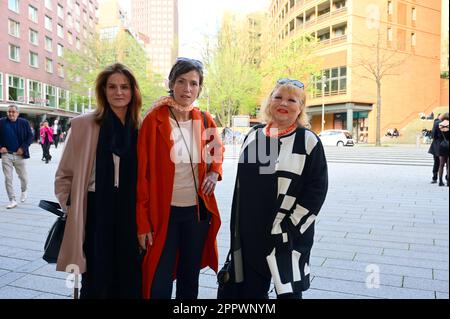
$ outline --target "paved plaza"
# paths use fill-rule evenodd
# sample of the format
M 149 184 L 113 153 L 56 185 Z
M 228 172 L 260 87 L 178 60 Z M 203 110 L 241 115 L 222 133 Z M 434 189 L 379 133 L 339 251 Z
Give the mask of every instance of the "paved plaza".
M 365 299 L 378 298 L 401 299 L 449 299 L 449 188 L 430 184 L 432 156 L 426 153 L 427 147 L 409 147 L 395 146 L 378 148 L 357 146 L 351 149 L 343 148 L 327 148 L 326 153 L 329 160 L 329 191 L 324 205 L 317 219 L 315 241 L 312 252 L 311 267 L 312 278 L 311 289 L 304 293 L 304 299 Z M 40 147 L 36 144 L 31 147 L 31 159 L 27 161 L 29 178 L 29 197 L 27 202 L 9 211 L 5 207 L 8 203 L 2 175 L 0 179 L 0 299 L 23 298 L 27 299 L 70 298 L 73 291 L 66 286 L 66 274 L 54 271 L 56 265 L 50 265 L 41 259 L 43 246 L 49 227 L 55 221 L 55 216 L 39 208 L 38 204 L 41 199 L 55 200 L 53 189 L 54 175 L 63 147 L 51 148 L 53 159 L 49 164 L 42 163 Z M 221 264 L 224 260 L 228 251 L 230 210 L 237 162 L 237 148 L 228 147 L 223 168 L 224 175 L 216 190 L 222 222 L 218 237 Z M 217 285 L 215 275 L 210 269 L 204 269 L 201 276 L 199 298 L 215 298 Z M 14 184 L 19 197 L 20 189 L 16 174 Z

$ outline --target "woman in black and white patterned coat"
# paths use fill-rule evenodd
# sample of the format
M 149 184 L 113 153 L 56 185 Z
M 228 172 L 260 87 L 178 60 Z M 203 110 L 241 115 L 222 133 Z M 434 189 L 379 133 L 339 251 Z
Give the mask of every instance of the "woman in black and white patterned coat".
M 328 186 L 327 163 L 322 145 L 318 137 L 308 129 L 309 125 L 305 110 L 305 96 L 304 85 L 299 81 L 285 78 L 279 80 L 267 101 L 263 113 L 268 124 L 253 127 L 247 136 L 241 150 L 233 199 L 231 221 L 231 256 L 233 268 L 232 275 L 239 284 L 239 297 L 245 299 L 267 299 L 272 277 L 278 298 L 302 298 L 302 292 L 310 287 L 310 252 L 313 244 L 314 222 L 326 197 Z

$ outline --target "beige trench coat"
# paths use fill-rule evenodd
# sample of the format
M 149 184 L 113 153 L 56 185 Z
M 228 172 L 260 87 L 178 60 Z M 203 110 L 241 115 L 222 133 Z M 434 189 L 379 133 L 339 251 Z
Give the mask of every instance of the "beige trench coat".
M 95 121 L 93 113 L 82 115 L 71 120 L 71 128 L 67 137 L 64 151 L 55 176 L 55 194 L 64 211 L 67 211 L 67 218 L 63 240 L 57 262 L 56 270 L 61 271 L 85 273 L 86 269 L 86 261 L 83 249 L 83 245 L 85 234 L 85 226 L 87 207 L 87 196 L 89 183 L 95 159 L 100 127 Z M 70 206 L 66 206 L 69 196 L 70 193 Z

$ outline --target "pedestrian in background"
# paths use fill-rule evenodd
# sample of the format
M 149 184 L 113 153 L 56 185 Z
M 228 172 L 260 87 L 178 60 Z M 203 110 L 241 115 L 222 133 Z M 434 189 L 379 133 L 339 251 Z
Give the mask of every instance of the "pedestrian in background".
M 65 271 L 67 266 L 76 265 L 82 275 L 81 298 L 141 298 L 141 267 L 136 222 L 137 138 L 142 102 L 140 90 L 133 73 L 123 64 L 117 63 L 107 67 L 97 76 L 95 89 L 97 106 L 94 112 L 81 115 L 71 120 L 71 127 L 55 178 L 55 193 L 62 207 L 67 213 L 67 221 L 56 270 Z
M 43 157 L 45 161 L 46 164 L 48 164 L 52 157 L 50 153 L 50 147 L 53 142 L 53 132 L 49 125 L 48 121 L 43 121 L 43 125 L 40 129 L 40 141 L 42 146 L 43 152 Z
M 308 129 L 309 124 L 305 109 L 306 97 L 303 83 L 297 80 L 284 78 L 279 80 L 267 100 L 262 110 L 267 124 L 260 125 L 253 127 L 244 140 L 239 161 L 233 199 L 230 225 L 231 231 L 231 250 L 232 274 L 239 286 L 237 298 L 250 299 L 267 299 L 272 278 L 278 299 L 302 299 L 302 292 L 310 287 L 310 252 L 313 244 L 314 222 L 324 202 L 328 188 L 327 165 L 323 147 L 317 135 Z
M 0 155 L 2 162 L 2 167 L 5 179 L 5 185 L 9 200 L 9 204 L 5 208 L 10 209 L 16 207 L 17 203 L 13 186 L 13 168 L 15 169 L 21 184 L 21 194 L 20 201 L 25 202 L 27 198 L 27 194 L 28 180 L 25 161 L 30 157 L 29 150 L 29 146 L 31 145 L 33 138 L 32 130 L 28 121 L 19 117 L 19 108 L 15 105 L 9 105 L 7 111 L 7 117 L 0 118 Z
M 449 178 L 448 174 L 449 164 L 449 143 L 448 143 L 450 135 L 449 128 L 449 113 L 445 113 L 442 117 L 442 120 L 439 124 L 439 132 L 440 136 L 439 141 L 440 141 L 439 148 L 439 158 L 440 162 L 438 174 L 439 176 L 439 186 L 444 186 L 443 179 L 443 175 L 444 167 L 446 167 L 446 185 L 449 186 Z
M 60 139 L 60 135 L 62 131 L 61 126 L 59 123 L 60 122 L 56 119 L 55 118 L 54 123 L 52 126 L 53 142 L 55 146 L 56 149 L 57 147 Z
M 432 142 L 429 148 L 428 153 L 433 155 L 434 162 L 432 172 L 432 179 L 431 183 L 433 184 L 437 183 L 439 167 L 440 163 L 439 154 L 439 148 L 440 138 L 441 134 L 439 128 L 439 124 L 442 120 L 443 114 L 438 114 L 438 115 L 434 121 L 433 124 L 432 131 L 431 129 Z
M 184 58 L 178 58 L 169 75 L 170 96 L 161 98 L 145 118 L 139 134 L 138 152 L 139 160 L 137 216 L 139 241 L 142 249 L 147 250 L 143 265 L 143 293 L 145 298 L 171 299 L 173 281 L 176 277 L 176 299 L 196 299 L 198 295 L 200 269 L 208 266 L 217 273 L 218 263 L 218 255 L 216 237 L 221 222 L 214 192 L 217 181 L 221 179 L 223 153 L 222 144 L 213 119 L 209 113 L 201 111 L 193 106 L 194 101 L 199 97 L 203 83 L 203 67 L 200 61 Z M 207 145 L 213 146 L 214 157 L 208 171 L 206 159 L 202 154 L 207 151 Z

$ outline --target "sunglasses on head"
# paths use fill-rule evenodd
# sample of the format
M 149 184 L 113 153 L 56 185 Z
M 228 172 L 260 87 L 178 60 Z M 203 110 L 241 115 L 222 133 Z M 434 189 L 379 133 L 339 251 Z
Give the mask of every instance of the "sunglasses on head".
M 203 63 L 201 61 L 194 59 L 187 58 L 183 57 L 178 57 L 176 60 L 176 62 L 187 62 L 193 65 L 198 68 L 198 69 L 203 70 Z
M 286 78 L 282 78 L 277 81 L 277 84 L 283 85 L 286 84 L 291 84 L 299 88 L 304 88 L 304 84 L 301 81 L 293 79 Z

